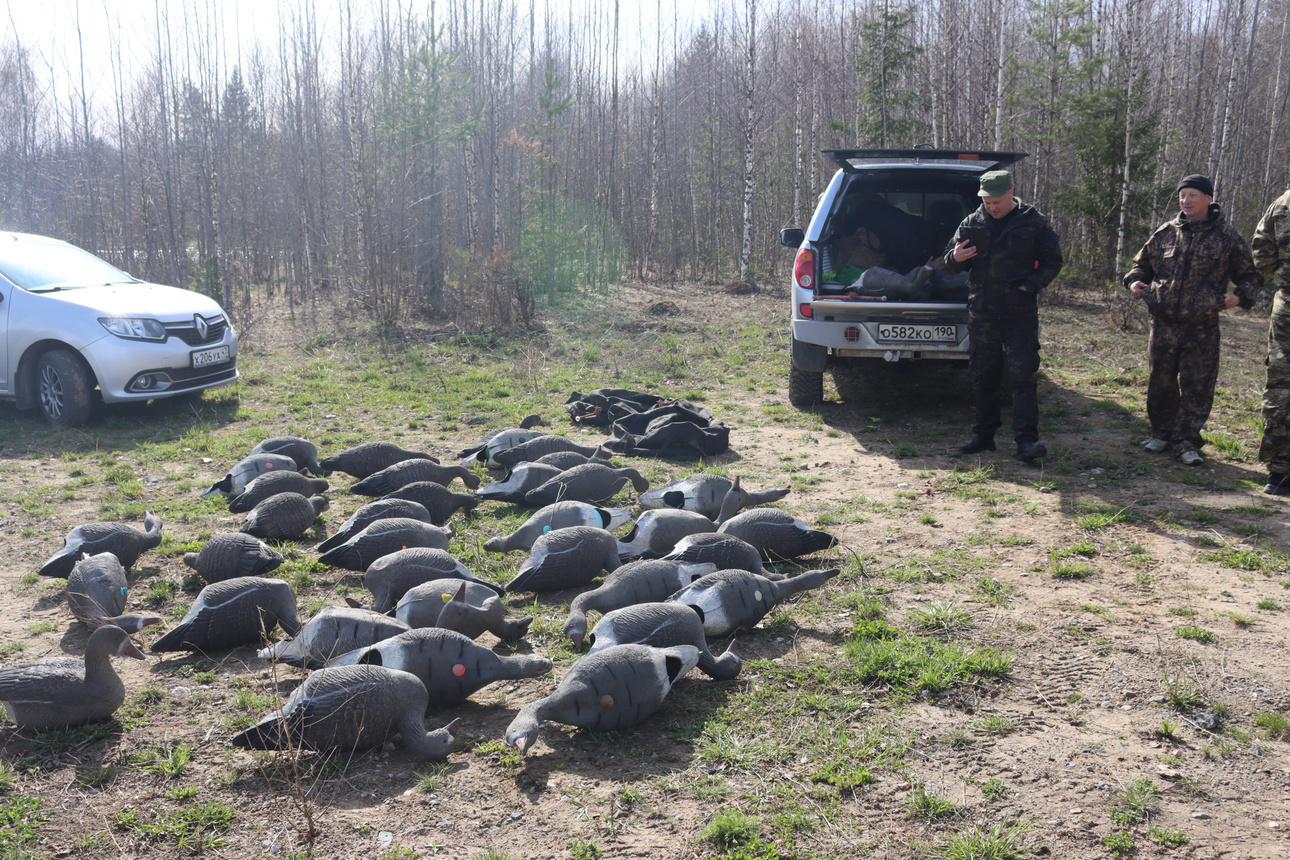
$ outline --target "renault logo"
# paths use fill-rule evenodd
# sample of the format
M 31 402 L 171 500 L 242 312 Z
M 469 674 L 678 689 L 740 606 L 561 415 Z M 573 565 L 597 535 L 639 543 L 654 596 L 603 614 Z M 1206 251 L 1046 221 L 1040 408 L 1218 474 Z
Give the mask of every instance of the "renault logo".
M 206 340 L 209 335 L 209 324 L 201 315 L 197 314 L 193 317 L 194 326 L 201 340 Z

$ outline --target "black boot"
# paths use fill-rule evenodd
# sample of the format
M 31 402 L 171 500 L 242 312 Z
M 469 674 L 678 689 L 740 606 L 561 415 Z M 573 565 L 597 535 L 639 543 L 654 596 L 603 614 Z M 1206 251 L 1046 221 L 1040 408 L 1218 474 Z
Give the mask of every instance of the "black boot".
M 1033 440 L 1023 439 L 1018 441 L 1017 459 L 1023 462 L 1031 462 L 1038 459 L 1042 459 L 1046 457 L 1047 453 L 1046 447 L 1040 442 Z
M 996 451 L 996 445 L 993 436 L 982 435 L 978 434 L 968 443 L 959 448 L 959 453 L 966 455 L 976 454 L 987 451 Z
M 1272 495 L 1290 495 L 1290 474 L 1270 472 L 1268 477 L 1268 481 L 1264 489 L 1264 493 Z

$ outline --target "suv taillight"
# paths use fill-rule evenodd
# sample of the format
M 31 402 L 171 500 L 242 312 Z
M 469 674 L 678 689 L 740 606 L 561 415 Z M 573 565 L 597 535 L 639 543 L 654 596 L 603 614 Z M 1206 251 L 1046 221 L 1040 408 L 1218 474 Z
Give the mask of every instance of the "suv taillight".
M 809 248 L 803 247 L 797 253 L 794 266 L 794 281 L 798 287 L 809 290 L 813 288 L 814 279 L 813 275 L 814 269 L 814 251 Z

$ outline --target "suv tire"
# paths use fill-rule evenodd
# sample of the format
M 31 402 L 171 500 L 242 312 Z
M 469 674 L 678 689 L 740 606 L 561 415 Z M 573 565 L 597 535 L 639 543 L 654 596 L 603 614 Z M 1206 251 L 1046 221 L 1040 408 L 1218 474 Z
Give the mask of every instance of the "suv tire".
M 41 355 L 36 367 L 36 380 L 41 414 L 47 423 L 56 426 L 77 426 L 87 423 L 91 413 L 91 392 L 93 388 L 92 378 L 82 362 L 72 353 L 66 350 L 52 350 Z
M 790 366 L 789 373 L 789 401 L 792 406 L 802 409 L 814 406 L 823 402 L 823 372 L 804 371 Z

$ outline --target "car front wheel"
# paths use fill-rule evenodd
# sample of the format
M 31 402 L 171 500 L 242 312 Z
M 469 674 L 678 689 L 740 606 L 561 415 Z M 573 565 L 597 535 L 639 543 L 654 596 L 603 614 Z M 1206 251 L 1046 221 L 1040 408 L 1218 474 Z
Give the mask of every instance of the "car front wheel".
M 89 373 L 83 364 L 71 353 L 65 350 L 53 350 L 43 354 L 39 360 L 36 369 L 41 413 L 47 423 L 57 426 L 78 426 L 87 422 L 91 412 L 91 393 L 93 384 Z

